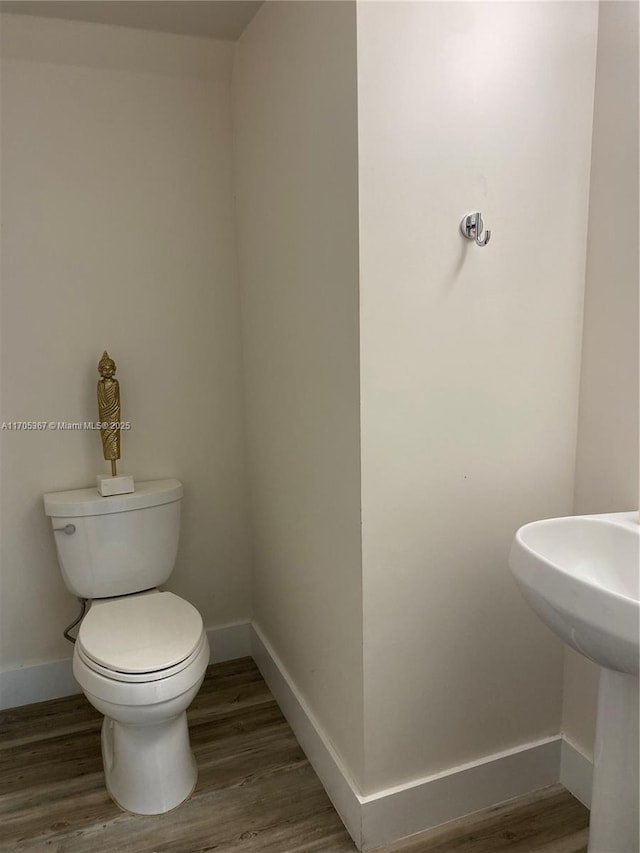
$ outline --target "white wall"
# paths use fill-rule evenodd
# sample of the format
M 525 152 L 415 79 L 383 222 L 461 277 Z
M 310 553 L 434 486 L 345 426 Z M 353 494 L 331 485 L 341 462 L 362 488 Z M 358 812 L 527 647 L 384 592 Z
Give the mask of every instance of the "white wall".
M 525 521 L 572 512 L 597 18 L 594 3 L 364 3 L 358 5 L 358 78 L 365 753 L 365 787 L 368 792 L 416 778 L 559 732 L 561 715 L 563 654 L 561 645 L 528 608 L 510 577 L 507 558 L 514 531 Z M 480 209 L 494 236 L 484 249 L 465 243 L 458 229 L 463 214 Z
M 141 480 L 175 475 L 186 484 L 182 538 L 176 570 L 168 586 L 198 606 L 208 627 L 249 617 L 249 556 L 245 501 L 238 297 L 231 178 L 230 80 L 233 44 L 22 16 L 2 16 L 2 420 L 95 421 L 96 363 L 106 347 L 117 361 L 124 416 L 134 427 L 122 436 L 122 469 Z M 41 499 L 43 492 L 92 484 L 98 471 L 105 471 L 99 434 L 88 432 L 5 432 L 1 432 L 2 464 L 1 662 L 7 668 L 71 655 L 61 631 L 77 610 L 77 603 L 63 585 Z
M 95 418 L 95 363 L 106 346 L 118 361 L 125 414 L 135 428 L 123 436 L 123 463 L 138 479 L 178 475 L 187 488 L 181 550 L 171 588 L 197 604 L 209 626 L 244 619 L 250 614 L 248 526 L 245 517 L 241 360 L 245 366 L 248 451 L 255 537 L 253 586 L 254 617 L 363 793 L 371 792 L 558 732 L 561 723 L 563 648 L 529 611 L 510 578 L 506 557 L 514 530 L 526 520 L 572 512 L 597 15 L 596 3 L 359 3 L 333 3 L 272 1 L 263 7 L 236 48 L 233 88 L 235 167 L 243 328 L 241 354 L 231 179 L 231 44 L 100 26 L 2 16 L 2 420 L 85 420 Z M 575 506 L 581 512 L 627 508 L 637 500 L 637 197 L 637 89 L 632 88 L 635 4 L 606 3 L 601 10 Z M 11 667 L 70 654 L 60 630 L 77 609 L 61 580 L 40 498 L 43 491 L 88 484 L 104 466 L 96 433 L 2 433 L 1 666 Z M 588 752 L 592 725 L 593 677 L 567 659 L 563 727 Z M 494 237 L 485 250 L 464 243 L 457 228 L 463 213 L 480 208 Z
M 234 131 L 247 402 L 248 446 L 254 537 L 254 569 L 252 581 L 254 619 L 356 780 L 362 769 L 362 604 L 360 530 L 358 326 L 356 55 L 354 3 L 271 2 L 264 4 L 239 41 L 234 72 Z
M 639 256 L 638 179 L 638 57 L 638 3 L 600 2 L 591 171 L 590 202 L 578 442 L 576 468 L 575 513 L 623 511 L 638 507 L 638 460 L 639 332 L 638 307 Z M 564 695 L 563 726 L 566 735 L 588 755 L 592 753 L 595 722 L 598 669 L 575 653 L 567 649 Z

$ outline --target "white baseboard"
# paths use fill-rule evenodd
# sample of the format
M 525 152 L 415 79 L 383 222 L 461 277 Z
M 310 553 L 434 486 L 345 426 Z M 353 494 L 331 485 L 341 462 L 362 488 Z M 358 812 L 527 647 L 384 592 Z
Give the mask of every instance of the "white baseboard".
M 361 849 L 362 835 L 361 815 L 362 803 L 355 784 L 344 767 L 340 759 L 272 647 L 254 622 L 251 626 L 252 656 L 269 688 L 326 791 L 356 845 Z
M 72 659 L 66 659 L 25 666 L 0 672 L 0 706 L 1 710 L 63 697 L 76 694 L 81 692 L 72 673 Z
M 593 777 L 593 762 L 580 750 L 572 743 L 564 737 L 562 741 L 561 753 L 560 782 L 566 788 L 585 806 L 590 809 Z
M 367 851 L 493 805 L 522 796 L 557 782 L 560 778 L 561 736 L 552 737 L 451 769 L 441 773 L 368 795 L 363 795 L 352 779 L 288 673 L 258 626 L 252 623 L 252 656 L 351 836 L 359 849 Z
M 251 625 L 249 621 L 206 629 L 211 652 L 210 664 L 218 663 L 244 657 L 251 656 Z
M 66 659 L 24 666 L 0 671 L 0 710 L 77 694 L 81 692 L 72 672 L 72 657 Z M 211 652 L 211 664 L 251 655 L 250 623 L 244 622 L 207 629 Z
M 376 793 L 363 798 L 362 817 L 362 850 L 370 850 L 492 806 L 527 794 L 558 782 L 560 766 L 561 738 L 558 736 L 483 758 L 475 762 L 452 768 L 444 772 Z

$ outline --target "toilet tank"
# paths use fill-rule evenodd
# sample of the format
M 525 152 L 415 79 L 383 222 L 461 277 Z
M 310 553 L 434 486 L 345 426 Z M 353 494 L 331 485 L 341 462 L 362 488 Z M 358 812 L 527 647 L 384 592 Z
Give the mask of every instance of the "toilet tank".
M 166 581 L 172 573 L 178 548 L 181 502 L 183 495 L 182 483 L 174 479 L 136 483 L 136 491 L 131 494 L 103 497 L 93 488 L 44 494 L 45 512 L 51 519 L 60 567 L 66 587 L 77 596 L 91 599 L 118 596 L 156 587 Z

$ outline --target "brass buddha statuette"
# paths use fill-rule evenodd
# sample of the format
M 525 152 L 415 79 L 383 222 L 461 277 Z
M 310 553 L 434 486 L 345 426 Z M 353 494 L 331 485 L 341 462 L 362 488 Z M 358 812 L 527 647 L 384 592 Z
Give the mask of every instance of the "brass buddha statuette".
M 120 431 L 121 415 L 119 381 L 113 377 L 116 371 L 116 364 L 109 356 L 105 350 L 98 366 L 98 370 L 101 377 L 97 384 L 97 390 L 99 417 L 101 425 L 101 435 L 104 459 L 111 462 L 111 472 L 114 478 L 117 474 L 117 462 L 120 458 Z

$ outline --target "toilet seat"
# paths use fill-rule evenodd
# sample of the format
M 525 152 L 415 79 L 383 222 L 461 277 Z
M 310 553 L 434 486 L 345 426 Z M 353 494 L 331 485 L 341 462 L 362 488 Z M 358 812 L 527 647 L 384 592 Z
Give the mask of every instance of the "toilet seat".
M 157 670 L 134 673 L 124 672 L 106 667 L 94 660 L 88 655 L 80 643 L 76 642 L 76 652 L 78 656 L 92 671 L 115 681 L 129 683 L 145 683 L 169 678 L 181 672 L 188 667 L 198 658 L 207 642 L 206 634 L 203 630 L 199 643 L 191 654 L 177 664 Z
M 180 672 L 199 656 L 206 639 L 201 616 L 195 607 L 172 593 L 155 590 L 146 593 L 94 602 L 89 612 L 81 624 L 76 643 L 77 655 L 87 667 L 105 677 L 120 682 L 149 682 L 167 678 Z

